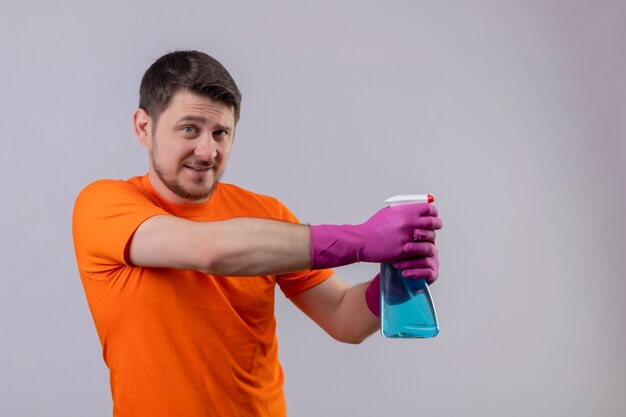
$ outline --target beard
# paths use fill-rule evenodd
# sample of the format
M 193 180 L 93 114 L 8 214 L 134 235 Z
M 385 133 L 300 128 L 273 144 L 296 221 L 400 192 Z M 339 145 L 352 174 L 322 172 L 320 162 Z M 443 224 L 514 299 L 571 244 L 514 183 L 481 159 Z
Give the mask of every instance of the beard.
M 184 199 L 196 201 L 206 199 L 211 196 L 221 178 L 222 178 L 223 172 L 216 172 L 214 180 L 211 184 L 205 184 L 206 182 L 204 178 L 197 178 L 193 180 L 193 183 L 198 186 L 195 190 L 191 190 L 183 186 L 176 176 L 168 177 L 160 165 L 156 161 L 153 148 L 150 153 L 150 159 L 155 172 L 163 184 L 172 192 L 176 195 Z M 185 163 L 188 165 L 199 167 L 205 167 L 212 168 L 216 164 L 209 161 L 192 160 Z

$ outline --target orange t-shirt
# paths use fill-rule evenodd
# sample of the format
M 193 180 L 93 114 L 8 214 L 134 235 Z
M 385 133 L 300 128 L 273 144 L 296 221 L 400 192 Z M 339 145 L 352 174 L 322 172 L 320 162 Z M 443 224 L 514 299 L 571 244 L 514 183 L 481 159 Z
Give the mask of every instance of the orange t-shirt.
M 142 222 L 155 215 L 172 215 L 196 221 L 216 221 L 239 217 L 265 218 L 297 223 L 295 216 L 276 199 L 247 191 L 233 185 L 219 183 L 209 201 L 196 205 L 183 205 L 171 203 L 159 197 L 146 176 L 132 178 L 127 181 L 103 180 L 90 184 L 78 196 L 74 210 L 73 233 L 78 268 L 102 347 L 104 360 L 110 370 L 110 379 L 113 401 L 113 415 L 121 417 L 230 416 L 286 416 L 283 388 L 283 373 L 278 359 L 274 302 L 275 284 L 289 297 L 313 287 L 329 277 L 333 271 L 326 270 L 254 277 L 231 277 L 210 275 L 190 270 L 136 267 L 129 264 L 127 250 L 129 240 Z

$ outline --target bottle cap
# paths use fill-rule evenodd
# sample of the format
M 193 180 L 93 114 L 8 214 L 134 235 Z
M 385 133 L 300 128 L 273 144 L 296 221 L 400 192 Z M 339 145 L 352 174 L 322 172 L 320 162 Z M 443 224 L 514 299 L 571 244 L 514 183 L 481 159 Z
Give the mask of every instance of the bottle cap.
M 432 194 L 415 194 L 411 195 L 397 195 L 389 198 L 384 202 L 390 207 L 392 207 L 400 205 L 420 203 L 431 203 L 435 201 L 435 196 Z

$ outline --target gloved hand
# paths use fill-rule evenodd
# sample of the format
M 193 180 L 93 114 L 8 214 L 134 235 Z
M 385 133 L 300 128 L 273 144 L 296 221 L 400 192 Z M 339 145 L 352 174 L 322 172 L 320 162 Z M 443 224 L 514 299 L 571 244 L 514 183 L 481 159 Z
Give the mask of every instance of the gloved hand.
M 439 265 L 438 250 L 434 244 L 432 254 L 426 256 L 411 258 L 393 262 L 393 266 L 397 269 L 402 270 L 402 274 L 405 278 L 414 279 L 425 279 L 429 285 L 435 282 L 439 275 Z
M 438 252 L 437 248 L 433 244 L 434 252 L 429 256 L 411 258 L 391 263 L 397 269 L 401 269 L 404 277 L 410 279 L 425 279 L 429 285 L 433 283 L 437 280 L 439 273 L 439 265 Z M 380 317 L 380 274 L 377 274 L 375 278 L 369 283 L 365 290 L 365 297 L 366 303 L 371 312 L 378 317 Z M 395 295 L 406 296 L 406 292 L 402 290 Z M 399 303 L 405 300 L 395 300 Z M 434 230 L 432 235 L 434 244 Z
M 312 269 L 320 269 L 340 266 L 358 262 L 387 262 L 411 258 L 432 256 L 436 249 L 434 245 L 430 240 L 434 241 L 435 231 L 442 227 L 442 223 L 438 216 L 437 208 L 433 204 L 423 203 L 384 208 L 380 210 L 365 222 L 359 225 L 324 225 L 310 226 L 312 265 Z

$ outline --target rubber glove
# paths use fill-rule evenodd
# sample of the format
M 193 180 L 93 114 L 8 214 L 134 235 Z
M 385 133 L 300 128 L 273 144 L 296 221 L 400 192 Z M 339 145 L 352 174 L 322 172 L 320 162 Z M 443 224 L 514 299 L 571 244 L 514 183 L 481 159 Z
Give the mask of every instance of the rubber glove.
M 398 262 L 393 262 L 394 267 L 402 270 L 402 275 L 408 279 L 425 279 L 429 285 L 435 282 L 439 275 L 439 266 L 438 251 L 435 245 L 433 254 L 429 256 L 406 259 Z M 375 278 L 369 283 L 365 290 L 365 297 L 366 303 L 371 312 L 378 317 L 380 317 L 380 274 L 377 274 Z M 402 290 L 397 293 L 402 297 L 406 297 L 406 292 Z M 398 303 L 406 301 L 403 299 L 397 301 Z
M 433 251 L 430 255 L 419 257 L 406 259 L 399 261 L 393 262 L 394 267 L 401 270 L 404 277 L 410 279 L 425 279 L 429 285 L 435 282 L 439 275 L 439 264 L 438 251 L 437 247 L 433 245 Z M 380 274 L 377 274 L 375 278 L 369 283 L 365 290 L 365 298 L 366 304 L 371 312 L 378 317 L 380 317 L 381 306 L 380 291 Z M 433 230 L 418 229 L 414 231 L 414 239 L 417 240 L 430 242 L 434 244 L 436 239 L 436 232 Z
M 424 236 L 432 236 L 432 231 L 440 229 L 442 225 L 436 206 L 426 203 L 420 203 L 381 209 L 364 223 L 357 225 L 314 225 L 310 226 L 312 269 L 330 268 L 358 262 L 386 262 L 418 257 L 431 256 L 435 250 L 434 243 L 424 240 Z M 421 239 L 416 242 L 416 237 Z
M 381 315 L 381 307 L 380 284 L 380 274 L 377 274 L 373 280 L 369 283 L 365 290 L 365 298 L 366 304 L 369 309 L 375 316 L 380 317 Z
M 435 282 L 439 275 L 439 264 L 438 251 L 437 247 L 433 244 L 433 253 L 427 256 L 411 258 L 393 262 L 393 266 L 397 269 L 402 270 L 402 275 L 408 279 L 425 279 L 429 285 Z

